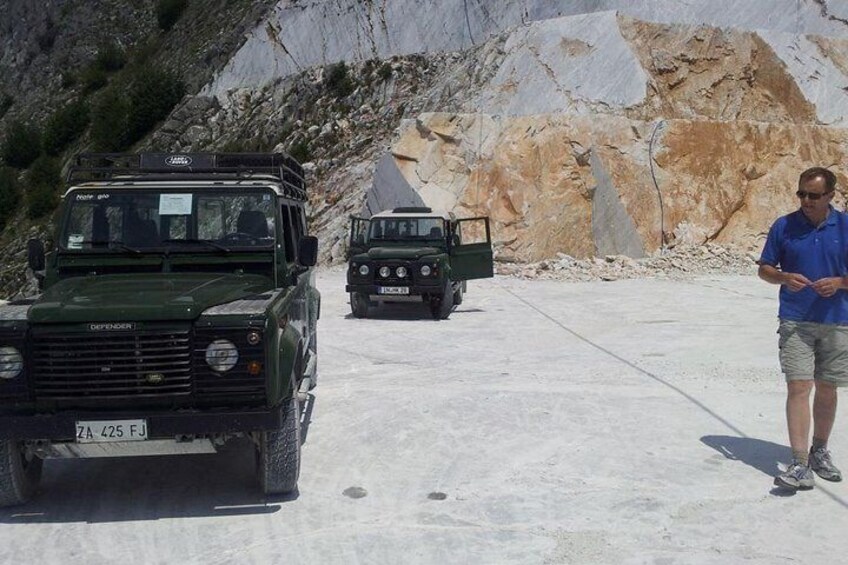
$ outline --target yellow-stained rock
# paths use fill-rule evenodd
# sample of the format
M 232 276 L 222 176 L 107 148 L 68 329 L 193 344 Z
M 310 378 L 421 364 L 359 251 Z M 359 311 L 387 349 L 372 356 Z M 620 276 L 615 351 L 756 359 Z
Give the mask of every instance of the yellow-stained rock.
M 487 215 L 492 218 L 493 235 L 500 259 L 536 261 L 563 253 L 576 257 L 598 255 L 598 237 L 593 232 L 593 198 L 601 176 L 609 178 L 644 250 L 653 251 L 661 245 L 661 226 L 667 243 L 679 237 L 690 243 L 712 242 L 745 245 L 762 236 L 776 216 L 792 211 L 798 205 L 793 194 L 799 172 L 812 165 L 835 166 L 841 185 L 848 180 L 838 168 L 848 154 L 848 130 L 818 126 L 744 121 L 668 120 L 653 136 L 655 124 L 613 116 L 555 115 L 495 119 L 478 115 L 423 114 L 415 127 L 404 127 L 393 151 L 406 157 L 395 160 L 409 183 L 428 204 L 455 212 L 458 216 Z M 648 155 L 651 137 L 655 137 L 653 152 L 659 195 L 652 179 Z M 422 136 L 422 131 L 442 131 L 442 135 Z

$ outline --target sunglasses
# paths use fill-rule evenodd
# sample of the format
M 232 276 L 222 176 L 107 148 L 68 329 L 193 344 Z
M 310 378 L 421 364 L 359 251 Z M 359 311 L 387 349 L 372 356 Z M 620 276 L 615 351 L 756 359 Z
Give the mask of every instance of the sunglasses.
M 795 195 L 800 199 L 807 198 L 811 200 L 818 200 L 823 197 L 831 193 L 832 191 L 821 193 L 817 193 L 809 192 L 802 190 L 798 190 Z

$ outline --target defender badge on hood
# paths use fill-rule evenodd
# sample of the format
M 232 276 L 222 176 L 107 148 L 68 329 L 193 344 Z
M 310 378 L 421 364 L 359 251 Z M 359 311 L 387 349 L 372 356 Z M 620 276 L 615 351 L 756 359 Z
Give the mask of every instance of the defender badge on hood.
M 133 322 L 116 322 L 112 323 L 92 323 L 88 324 L 89 331 L 123 331 L 134 330 L 137 325 Z

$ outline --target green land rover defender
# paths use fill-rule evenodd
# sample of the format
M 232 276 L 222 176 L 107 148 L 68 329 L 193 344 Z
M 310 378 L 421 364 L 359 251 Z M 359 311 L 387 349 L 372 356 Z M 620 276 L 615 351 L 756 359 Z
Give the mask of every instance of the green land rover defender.
M 369 306 L 382 302 L 414 301 L 428 304 L 433 318 L 437 320 L 448 318 L 454 306 L 461 304 L 467 280 L 493 277 L 493 257 L 489 221 L 486 217 L 456 219 L 451 214 L 437 213 L 426 207 L 404 207 L 381 212 L 368 219 L 352 217 L 351 221 L 346 292 L 350 293 L 350 304 L 353 315 L 358 318 L 367 317 Z
M 255 446 L 258 480 L 265 494 L 282 494 L 296 490 L 300 466 L 301 406 L 317 379 L 316 327 L 321 301 L 313 280 L 318 240 L 307 235 L 303 173 L 299 164 L 284 154 L 144 154 L 80 154 L 70 171 L 51 251 L 38 239 L 29 242 L 29 266 L 39 279 L 41 295 L 0 305 L 0 506 L 26 502 L 39 482 L 43 459 L 115 456 L 211 453 L 232 438 L 249 438 Z

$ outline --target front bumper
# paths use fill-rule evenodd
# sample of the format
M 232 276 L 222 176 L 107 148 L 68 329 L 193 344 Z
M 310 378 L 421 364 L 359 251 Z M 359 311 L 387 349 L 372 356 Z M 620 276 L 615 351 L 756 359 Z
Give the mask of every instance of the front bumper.
M 363 293 L 371 296 L 390 299 L 405 296 L 417 296 L 441 293 L 442 284 L 438 283 L 430 285 L 407 284 L 393 283 L 390 282 L 382 285 L 368 284 L 346 284 L 345 291 L 349 293 Z M 409 289 L 408 294 L 399 295 L 391 294 L 380 294 L 380 287 L 405 287 Z
M 277 407 L 268 409 L 220 410 L 213 411 L 149 412 L 64 412 L 52 414 L 18 415 L 0 415 L 0 439 L 29 440 L 75 441 L 77 420 L 93 421 L 102 420 L 146 419 L 148 426 L 148 438 L 153 439 L 165 439 L 183 435 L 205 435 L 277 430 L 281 428 L 284 415 L 284 403 Z

